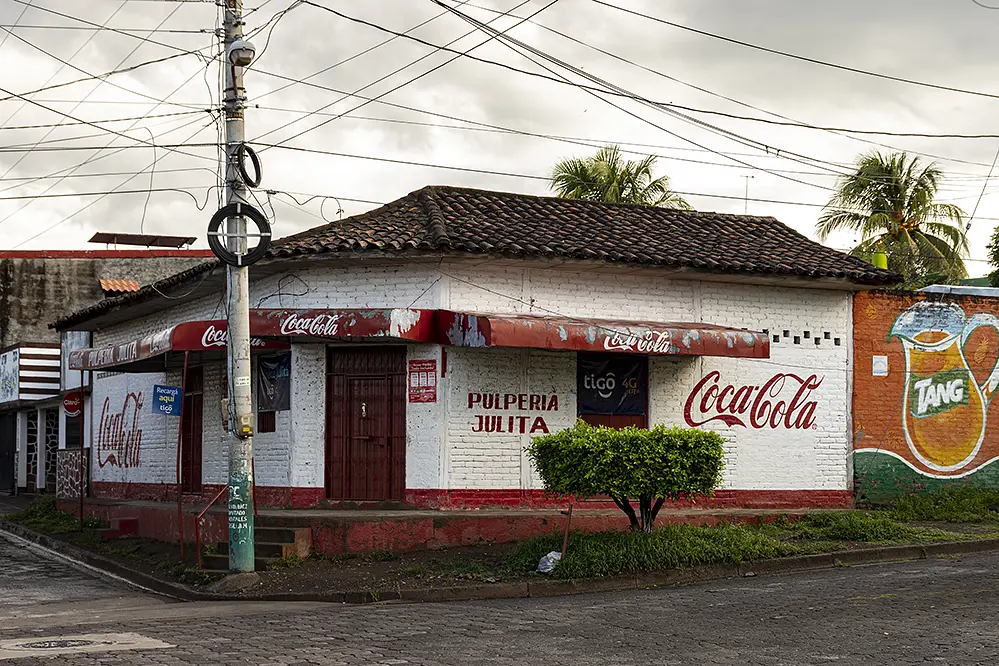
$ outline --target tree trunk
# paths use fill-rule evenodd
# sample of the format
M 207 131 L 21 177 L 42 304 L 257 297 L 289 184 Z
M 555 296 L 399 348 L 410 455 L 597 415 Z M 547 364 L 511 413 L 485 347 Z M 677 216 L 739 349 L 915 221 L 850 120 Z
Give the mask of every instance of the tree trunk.
M 659 512 L 664 504 L 665 498 L 660 497 L 656 499 L 654 506 L 652 506 L 650 518 L 650 523 L 654 524 Z
M 615 503 L 628 517 L 630 521 L 630 529 L 633 531 L 641 531 L 642 528 L 637 516 L 628 498 L 622 498 L 612 497 L 612 499 Z
M 651 533 L 652 523 L 652 518 L 651 514 L 652 506 L 652 500 L 651 496 L 641 496 L 639 499 L 641 515 L 641 530 L 646 533 Z

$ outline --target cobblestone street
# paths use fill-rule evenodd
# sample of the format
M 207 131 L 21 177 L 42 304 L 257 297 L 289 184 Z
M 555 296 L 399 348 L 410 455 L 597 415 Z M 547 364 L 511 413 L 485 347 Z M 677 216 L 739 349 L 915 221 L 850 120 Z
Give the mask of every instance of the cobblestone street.
M 436 665 L 501 664 L 643 665 L 764 664 L 993 664 L 999 656 L 999 554 L 866 567 L 855 567 L 777 577 L 758 577 L 714 582 L 676 589 L 563 598 L 418 605 L 345 606 L 283 603 L 176 603 L 101 580 L 57 562 L 41 562 L 35 551 L 17 553 L 16 545 L 4 539 L 0 559 L 8 568 L 0 577 L 0 641 L 128 631 L 173 647 L 10 659 L 13 664 L 407 664 Z M 61 601 L 54 602 L 53 588 L 65 591 Z

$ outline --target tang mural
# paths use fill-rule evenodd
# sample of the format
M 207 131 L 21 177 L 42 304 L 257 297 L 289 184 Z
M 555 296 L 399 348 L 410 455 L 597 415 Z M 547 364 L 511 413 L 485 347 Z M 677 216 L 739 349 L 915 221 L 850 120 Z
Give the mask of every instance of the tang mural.
M 947 485 L 962 484 L 999 487 L 999 412 L 991 407 L 999 385 L 999 299 L 938 295 L 869 293 L 856 296 L 854 312 L 854 408 L 853 412 L 855 488 L 858 500 L 880 501 L 904 493 L 934 490 Z

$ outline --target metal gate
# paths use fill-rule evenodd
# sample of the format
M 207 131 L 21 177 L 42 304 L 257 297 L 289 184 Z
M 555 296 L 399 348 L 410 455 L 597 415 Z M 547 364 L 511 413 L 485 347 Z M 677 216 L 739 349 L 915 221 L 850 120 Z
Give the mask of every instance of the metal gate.
M 378 347 L 374 348 L 329 348 L 327 354 L 327 388 L 326 495 L 333 500 L 379 501 L 384 500 L 403 500 L 405 495 L 405 347 Z

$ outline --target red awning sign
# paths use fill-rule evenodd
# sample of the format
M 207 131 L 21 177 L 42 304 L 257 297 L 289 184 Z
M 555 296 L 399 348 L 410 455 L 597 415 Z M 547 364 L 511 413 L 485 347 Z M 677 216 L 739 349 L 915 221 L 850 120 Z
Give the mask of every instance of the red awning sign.
M 765 333 L 700 323 L 663 323 L 617 320 L 583 319 L 513 314 L 478 314 L 444 311 L 438 311 L 438 326 L 445 344 L 463 347 L 521 347 L 560 350 L 591 351 L 656 355 L 696 355 L 759 358 L 770 358 L 769 338 Z
M 154 334 L 125 343 L 99 348 L 72 350 L 69 355 L 69 370 L 97 370 L 121 366 L 149 359 L 171 351 L 188 351 L 201 352 L 220 349 L 224 349 L 227 343 L 227 322 L 222 320 L 184 322 Z M 251 347 L 255 349 L 288 349 L 287 343 L 282 341 L 251 338 Z
M 435 310 L 397 308 L 393 309 L 310 309 L 306 310 L 252 309 L 250 315 L 251 346 L 255 349 L 287 349 L 287 340 L 394 340 L 448 345 L 473 348 L 514 347 L 556 350 L 611 352 L 648 355 L 697 355 L 754 358 L 770 358 L 769 337 L 762 332 L 698 323 L 667 323 L 540 316 L 521 314 L 483 314 Z M 225 349 L 227 342 L 227 329 L 225 320 L 186 322 L 138 340 L 102 348 L 74 350 L 69 354 L 69 369 L 74 370 L 95 370 L 126 366 L 172 351 L 204 351 Z

